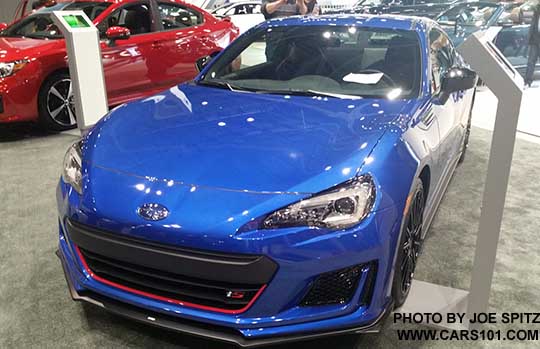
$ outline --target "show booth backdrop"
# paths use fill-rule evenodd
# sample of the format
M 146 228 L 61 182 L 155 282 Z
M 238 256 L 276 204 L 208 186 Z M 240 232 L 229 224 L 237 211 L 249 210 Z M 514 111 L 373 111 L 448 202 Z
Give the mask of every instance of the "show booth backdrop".
M 1 0 L 0 3 L 0 22 L 11 22 L 14 18 L 15 11 L 19 3 L 19 0 Z

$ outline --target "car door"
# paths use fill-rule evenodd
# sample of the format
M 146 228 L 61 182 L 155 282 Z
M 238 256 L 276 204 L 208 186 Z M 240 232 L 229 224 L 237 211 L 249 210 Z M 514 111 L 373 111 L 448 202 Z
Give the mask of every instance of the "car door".
M 429 39 L 431 83 L 432 99 L 432 110 L 439 126 L 440 143 L 438 153 L 439 168 L 443 177 L 450 171 L 457 157 L 461 143 L 460 140 L 464 132 L 464 128 L 461 124 L 461 115 L 463 111 L 463 101 L 464 93 L 461 91 L 452 94 L 444 104 L 440 102 L 441 85 L 445 74 L 455 63 L 455 53 L 450 40 L 447 35 L 437 28 L 430 29 Z
M 203 14 L 197 10 L 184 4 L 181 4 L 165 0 L 157 1 L 158 13 L 158 18 L 161 27 L 160 31 L 159 52 L 160 50 L 159 60 L 154 67 L 155 71 L 155 76 L 159 76 L 159 84 L 164 87 L 169 87 L 184 81 L 192 79 L 196 76 L 197 72 L 195 64 L 196 60 L 215 51 L 220 50 L 211 39 L 212 33 L 212 28 L 205 23 L 205 18 Z
M 116 9 L 97 25 L 102 39 L 102 58 L 108 94 L 110 104 L 116 104 L 150 93 L 155 87 L 155 82 L 151 74 L 152 68 L 158 53 L 155 46 L 156 36 L 155 22 L 153 18 L 151 5 L 149 1 L 131 2 Z M 109 27 L 120 26 L 130 30 L 131 36 L 125 40 L 117 40 L 113 42 L 106 39 L 105 33 Z

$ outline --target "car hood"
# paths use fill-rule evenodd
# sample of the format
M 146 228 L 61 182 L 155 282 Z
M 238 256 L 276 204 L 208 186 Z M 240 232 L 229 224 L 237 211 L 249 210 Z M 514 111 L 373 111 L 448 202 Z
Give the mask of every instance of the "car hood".
M 185 84 L 140 101 L 120 106 L 100 121 L 89 134 L 84 152 L 84 161 L 92 166 L 129 176 L 176 182 L 207 188 L 235 191 L 266 193 L 270 192 L 315 193 L 352 178 L 358 171 L 386 129 L 392 127 L 397 116 L 409 113 L 414 103 L 373 99 L 350 100 L 321 97 L 289 96 L 234 92 L 222 89 Z
M 10 61 L 25 58 L 37 57 L 55 48 L 59 48 L 63 44 L 63 40 L 47 40 L 16 37 L 0 37 L 0 61 Z

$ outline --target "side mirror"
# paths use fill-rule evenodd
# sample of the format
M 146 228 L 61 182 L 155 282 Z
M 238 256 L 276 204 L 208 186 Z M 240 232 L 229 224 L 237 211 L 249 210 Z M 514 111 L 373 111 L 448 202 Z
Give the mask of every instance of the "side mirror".
M 200 72 L 209 64 L 212 59 L 220 53 L 220 51 L 216 51 L 207 56 L 202 57 L 197 60 L 196 63 L 197 70 Z
M 105 34 L 107 39 L 108 39 L 113 43 L 118 40 L 125 40 L 129 39 L 131 35 L 130 30 L 124 27 L 117 26 L 113 26 L 108 29 L 107 30 Z
M 511 27 L 515 24 L 512 21 L 508 20 L 500 20 L 497 22 L 497 26 L 504 27 L 504 28 Z
M 467 90 L 475 87 L 477 83 L 477 73 L 467 68 L 454 67 L 449 70 L 445 75 L 442 81 L 441 86 L 441 92 L 439 98 L 441 104 L 445 104 L 449 97 L 451 93 Z
M 8 24 L 4 22 L 0 23 L 0 32 L 4 31 L 7 27 L 8 29 Z
M 463 10 L 455 17 L 454 26 L 454 35 L 457 35 L 463 28 L 462 23 L 466 21 L 465 20 L 463 17 L 464 15 Z
M 459 21 L 456 19 L 454 23 L 454 35 L 457 35 L 460 31 L 462 28 L 462 26 L 461 26 Z

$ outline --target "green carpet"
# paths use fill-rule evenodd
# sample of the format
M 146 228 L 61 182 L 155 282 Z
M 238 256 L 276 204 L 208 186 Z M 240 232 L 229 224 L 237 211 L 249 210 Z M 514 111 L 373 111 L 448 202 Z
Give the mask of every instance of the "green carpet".
M 77 137 L 67 134 L 44 134 L 37 130 L 23 131 L 26 126 L 0 126 L 0 195 L 2 207 L 0 211 L 0 348 L 66 348 L 70 347 L 99 348 L 131 347 L 136 348 L 230 348 L 231 346 L 181 335 L 135 323 L 107 313 L 100 309 L 71 301 L 59 262 L 54 254 L 57 242 L 57 220 L 55 190 L 65 150 Z M 540 160 L 540 145 L 518 139 L 516 147 L 491 299 L 491 311 L 540 311 L 540 250 L 536 229 L 540 222 Z M 458 288 L 468 289 L 491 133 L 481 129 L 473 129 L 468 155 L 463 165 L 458 168 L 431 229 L 416 275 L 417 279 Z M 279 348 L 332 348 L 477 347 L 505 347 L 506 342 L 398 342 L 394 325 L 388 321 L 382 334 L 340 337 L 286 345 Z M 537 347 L 536 343 L 520 343 L 525 347 Z

